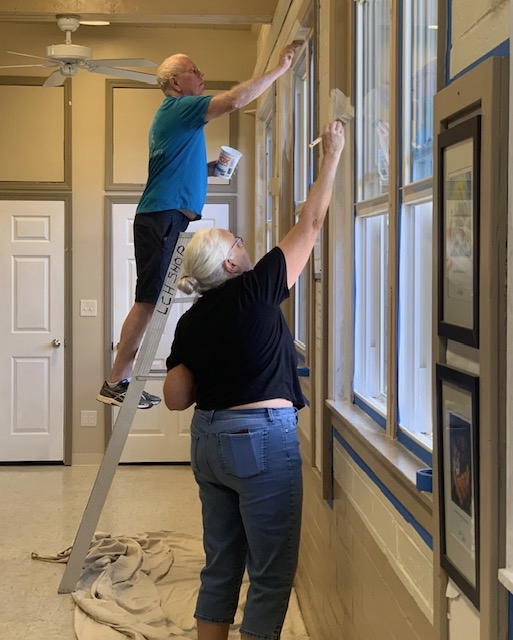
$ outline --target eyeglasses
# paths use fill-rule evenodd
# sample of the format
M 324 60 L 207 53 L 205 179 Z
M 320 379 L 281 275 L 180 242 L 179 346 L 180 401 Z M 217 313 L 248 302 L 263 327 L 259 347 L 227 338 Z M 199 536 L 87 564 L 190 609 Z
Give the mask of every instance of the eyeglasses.
M 182 73 L 192 73 L 199 77 L 203 77 L 203 73 L 196 67 L 191 68 L 193 69 L 188 69 L 183 71 Z
M 229 259 L 230 254 L 234 247 L 237 246 L 241 247 L 244 245 L 244 241 L 242 237 L 239 236 L 235 236 L 235 240 L 231 246 L 227 254 L 226 259 Z

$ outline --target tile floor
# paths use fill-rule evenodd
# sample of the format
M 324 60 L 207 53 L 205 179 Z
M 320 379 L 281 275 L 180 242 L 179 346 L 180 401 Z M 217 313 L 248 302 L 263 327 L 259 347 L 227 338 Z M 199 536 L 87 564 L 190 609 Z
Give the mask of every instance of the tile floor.
M 70 595 L 57 595 L 57 589 L 64 569 L 63 565 L 32 561 L 30 555 L 33 550 L 41 554 L 53 554 L 71 545 L 97 473 L 97 466 L 34 466 L 22 467 L 0 467 L 0 639 L 7 640 L 74 640 L 72 613 L 73 605 Z M 192 473 L 189 466 L 119 466 L 114 482 L 97 529 L 118 535 L 165 529 L 200 536 L 201 532 L 200 506 Z

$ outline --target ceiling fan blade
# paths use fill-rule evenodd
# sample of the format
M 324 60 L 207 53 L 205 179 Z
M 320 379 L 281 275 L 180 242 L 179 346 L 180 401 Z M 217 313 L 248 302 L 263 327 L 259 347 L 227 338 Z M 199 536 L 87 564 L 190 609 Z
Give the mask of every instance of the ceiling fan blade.
M 136 80 L 156 85 L 157 81 L 155 75 L 146 73 L 103 66 L 99 66 L 97 67 L 89 68 L 89 71 L 97 73 Z
M 20 68 L 25 67 L 23 68 L 31 67 L 29 68 L 38 67 L 46 67 L 46 65 L 40 64 L 28 64 L 24 65 L 1 65 L 0 68 L 4 69 L 15 68 Z
M 117 66 L 144 67 L 157 66 L 157 64 L 149 60 L 144 59 L 130 58 L 125 59 L 93 59 L 89 60 L 89 63 L 96 67 L 105 65 L 112 66 Z
M 55 63 L 55 60 L 51 58 L 22 53 L 11 51 L 7 51 L 7 53 L 20 56 L 29 57 L 37 59 L 45 60 L 50 62 Z
M 66 77 L 60 73 L 60 69 L 52 73 L 47 79 L 42 86 L 45 87 L 51 87 L 60 86 L 64 84 Z

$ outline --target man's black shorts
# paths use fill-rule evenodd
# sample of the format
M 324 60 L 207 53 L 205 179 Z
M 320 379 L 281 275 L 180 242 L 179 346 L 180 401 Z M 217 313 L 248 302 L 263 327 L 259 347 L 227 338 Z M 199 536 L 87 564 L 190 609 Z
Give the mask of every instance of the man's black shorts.
M 190 221 L 188 217 L 178 210 L 165 211 L 136 214 L 134 222 L 134 242 L 137 278 L 135 301 L 156 304 L 178 237 L 179 233 L 186 230 Z

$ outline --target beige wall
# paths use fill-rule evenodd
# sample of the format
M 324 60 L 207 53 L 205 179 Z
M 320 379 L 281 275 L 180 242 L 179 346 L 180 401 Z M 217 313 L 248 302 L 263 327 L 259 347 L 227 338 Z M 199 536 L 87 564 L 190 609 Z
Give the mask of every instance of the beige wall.
M 450 73 L 452 77 L 470 65 L 475 61 L 509 38 L 509 17 L 510 3 L 506 0 L 452 0 L 452 43 Z
M 422 543 L 409 541 L 410 548 L 400 545 L 404 555 L 400 558 L 399 535 L 415 536 L 398 514 L 379 491 L 349 460 L 342 448 L 336 443 L 335 448 L 337 459 L 334 488 L 335 492 L 332 508 L 320 498 L 318 479 L 306 457 L 304 461 L 304 513 L 299 567 L 296 582 L 301 606 L 312 640 L 369 640 L 376 637 L 385 640 L 435 640 L 434 628 L 428 618 L 430 581 L 429 549 Z M 390 556 L 386 550 L 392 525 L 400 534 L 395 538 L 396 552 Z M 404 577 L 416 569 L 418 577 L 417 590 L 405 587 Z M 369 524 L 369 517 L 376 516 L 384 526 L 378 545 L 376 532 Z M 360 489 L 349 489 L 347 476 L 351 473 L 366 493 L 366 497 L 360 501 L 362 494 Z M 400 563 L 408 570 L 402 572 L 397 570 Z M 419 598 L 427 601 L 419 608 Z M 362 518 L 362 509 L 368 514 Z M 425 597 L 418 592 L 424 589 Z M 378 504 L 383 513 L 377 512 Z
M 80 71 L 72 80 L 73 246 L 73 290 L 71 296 L 73 327 L 71 346 L 73 350 L 73 370 L 69 373 L 73 379 L 73 459 L 80 462 L 97 462 L 104 448 L 104 430 L 103 409 L 94 399 L 104 377 L 104 337 L 103 304 L 106 283 L 104 279 L 104 194 L 105 104 L 105 76 Z M 94 57 L 143 57 L 158 62 L 175 51 L 190 54 L 209 80 L 243 80 L 252 75 L 256 52 L 256 34 L 249 30 L 236 30 L 114 26 L 97 28 L 81 26 L 72 38 L 75 43 L 91 45 Z M 5 51 L 10 50 L 43 55 L 47 44 L 63 42 L 63 35 L 54 24 L 0 23 L 0 65 L 23 63 L 27 60 L 7 55 Z M 252 204 L 254 200 L 252 179 L 254 120 L 252 116 L 241 114 L 239 122 L 239 147 L 245 156 L 239 171 L 239 233 L 253 246 Z M 79 299 L 98 299 L 98 317 L 79 317 Z M 80 413 L 82 409 L 98 411 L 98 427 L 80 427 Z M 48 71 L 37 68 L 13 70 L 12 75 L 48 75 Z M 41 163 L 45 162 L 44 150 L 38 147 L 37 152 Z

